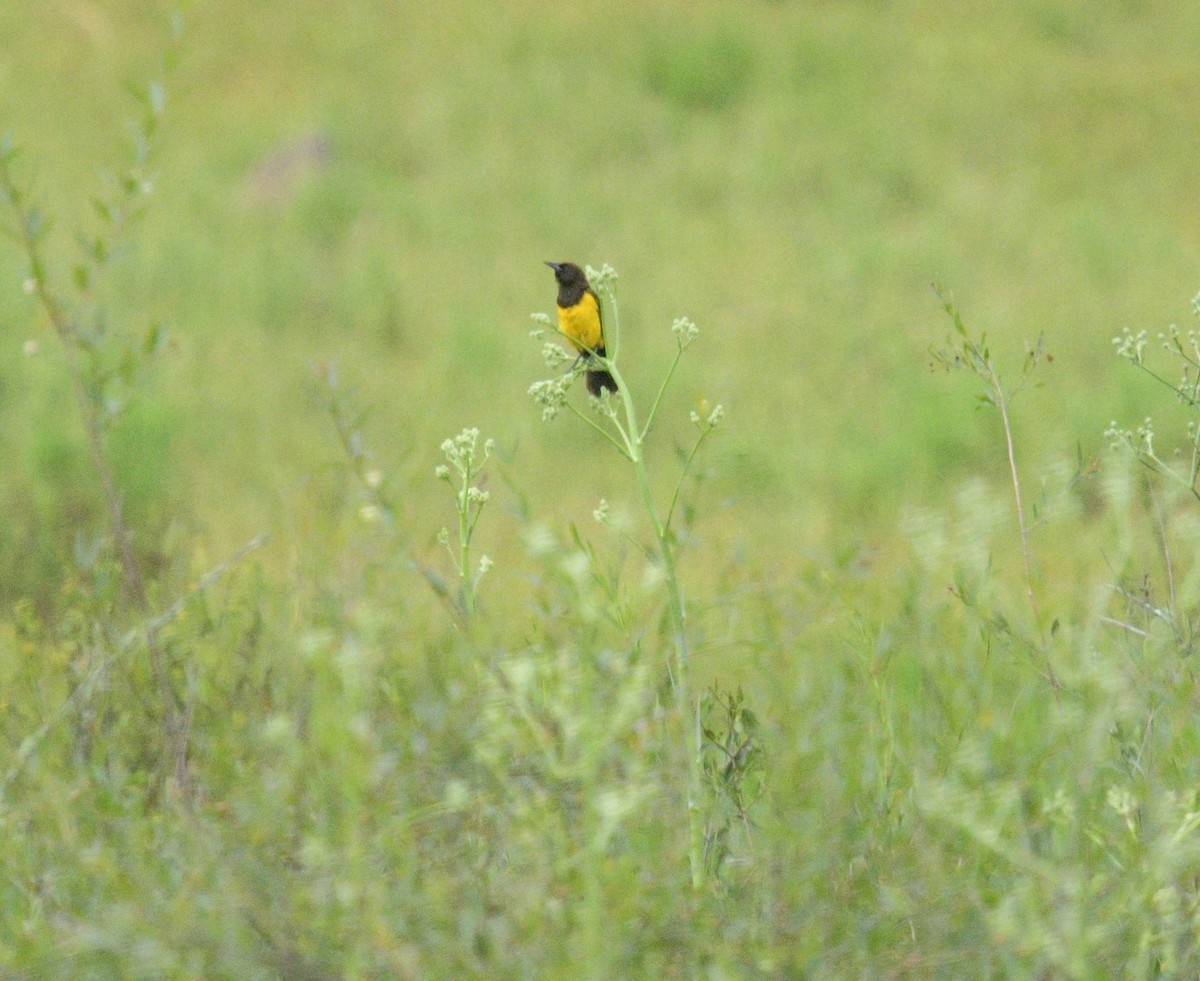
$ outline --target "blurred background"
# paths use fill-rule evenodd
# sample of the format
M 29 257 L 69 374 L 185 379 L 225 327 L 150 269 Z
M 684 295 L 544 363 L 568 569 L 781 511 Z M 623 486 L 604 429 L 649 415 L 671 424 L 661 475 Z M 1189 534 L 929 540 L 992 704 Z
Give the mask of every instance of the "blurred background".
M 162 321 L 172 341 L 113 436 L 127 503 L 143 536 L 181 527 L 219 556 L 259 531 L 273 533 L 268 565 L 343 533 L 357 512 L 322 393 L 321 374 L 333 363 L 347 398 L 367 413 L 363 429 L 416 554 L 429 553 L 450 512 L 434 473 L 440 440 L 473 425 L 500 445 L 492 489 L 511 479 L 529 512 L 553 524 L 589 521 L 596 499 L 633 500 L 629 475 L 595 435 L 566 416 L 546 427 L 526 390 L 545 373 L 529 315 L 554 310 L 549 259 L 613 265 L 620 275 L 623 371 L 647 404 L 673 354 L 672 319 L 687 315 L 701 327 L 654 436 L 665 447 L 688 440 L 687 412 L 704 400 L 725 405 L 727 420 L 705 456 L 703 547 L 784 568 L 805 556 L 884 545 L 905 506 L 944 501 L 968 474 L 1005 475 L 1002 436 L 994 415 L 976 413 L 969 379 L 930 373 L 930 351 L 951 329 L 930 284 L 947 289 L 1015 381 L 1025 344 L 1042 334 L 1053 359 L 1013 411 L 1020 458 L 1031 471 L 1099 453 L 1108 421 L 1136 422 L 1149 383 L 1113 357 L 1111 339 L 1124 325 L 1156 331 L 1185 317 L 1200 282 L 1200 233 L 1195 182 L 1200 112 L 1200 6 L 1159 0 L 737 2 L 496 4 L 207 0 L 186 6 L 178 62 L 170 73 L 150 206 L 103 293 L 111 327 L 136 333 Z M 53 222 L 48 251 L 61 278 L 104 171 L 121 169 L 131 100 L 121 83 L 154 79 L 168 40 L 167 9 L 141 3 L 19 0 L 0 6 L 0 124 L 22 149 L 17 168 Z M 29 273 L 14 242 L 0 241 L 0 578 L 9 597 L 51 588 L 75 527 L 101 513 L 55 339 L 22 285 Z M 482 549 L 501 559 L 516 534 L 502 517 L 482 528 Z

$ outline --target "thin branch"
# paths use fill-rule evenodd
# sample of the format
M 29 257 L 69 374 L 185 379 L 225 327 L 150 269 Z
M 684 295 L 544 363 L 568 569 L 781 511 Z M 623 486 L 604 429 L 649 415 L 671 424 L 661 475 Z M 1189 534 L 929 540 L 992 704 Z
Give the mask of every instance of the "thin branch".
M 1015 458 L 1014 442 L 1007 410 L 1007 400 L 1000 381 L 989 359 L 987 363 L 987 370 L 996 398 L 996 404 L 1001 416 L 1006 442 L 1010 473 L 1013 487 L 1021 541 L 1028 598 L 1036 620 L 1040 618 L 1039 608 L 1034 593 L 1028 532 L 1022 500 L 1019 476 Z
M 664 523 L 664 530 L 669 531 L 674 511 L 677 504 L 684 481 L 690 470 L 691 465 L 702 443 L 712 430 L 707 429 L 702 431 L 695 443 L 684 464 L 674 491 Z
M 606 438 L 628 461 L 633 459 L 627 445 L 620 442 L 607 430 L 601 426 L 570 402 L 566 402 L 566 407 L 580 419 Z M 625 431 L 621 430 L 623 435 Z
M 661 384 L 658 392 L 649 412 L 644 426 L 639 437 L 644 440 L 652 424 L 667 387 L 682 356 L 683 350 L 682 345 L 678 350 Z
M 1099 622 L 1120 628 L 1126 631 L 1142 637 L 1148 637 L 1149 633 L 1142 629 L 1107 616 L 1099 616 Z

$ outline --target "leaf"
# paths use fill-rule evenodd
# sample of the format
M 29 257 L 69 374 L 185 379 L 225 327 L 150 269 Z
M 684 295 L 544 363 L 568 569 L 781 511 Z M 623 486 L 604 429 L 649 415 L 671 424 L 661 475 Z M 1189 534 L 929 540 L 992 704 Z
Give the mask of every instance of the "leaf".
M 76 263 L 72 270 L 73 281 L 78 291 L 82 293 L 87 290 L 90 280 L 90 273 L 88 267 L 82 263 Z

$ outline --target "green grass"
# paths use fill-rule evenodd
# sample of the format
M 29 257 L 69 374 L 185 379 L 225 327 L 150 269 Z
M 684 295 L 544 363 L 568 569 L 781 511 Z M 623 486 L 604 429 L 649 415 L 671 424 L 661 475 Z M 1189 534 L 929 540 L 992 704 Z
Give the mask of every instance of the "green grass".
M 1191 211 L 1199 13 L 1184 4 L 974 3 L 531 5 L 504 13 L 471 0 L 417 8 L 210 1 L 190 5 L 153 158 L 154 191 L 85 309 L 109 330 L 79 370 L 113 372 L 95 403 L 146 591 L 131 591 L 72 386 L 72 360 L 39 307 L 18 240 L 0 239 L 0 958 L 4 977 L 1185 978 L 1200 968 L 1200 801 L 1193 635 L 1200 605 L 1197 497 L 1172 483 L 1137 440 L 1111 453 L 1104 429 L 1154 416 L 1160 459 L 1186 466 L 1193 409 L 1112 352 L 1123 327 L 1150 331 L 1147 359 L 1173 385 L 1180 368 L 1152 340 L 1173 321 L 1190 328 L 1200 242 Z M 138 3 L 0 5 L 0 125 L 21 149 L 13 170 L 52 222 L 42 241 L 51 277 L 70 298 L 76 232 L 97 233 L 89 199 L 128 163 L 124 122 L 137 108 L 121 85 L 156 78 L 166 39 L 161 14 Z M 688 738 L 669 678 L 675 632 L 638 485 L 608 442 L 567 414 L 546 426 L 526 390 L 545 373 L 528 315 L 553 304 L 546 259 L 612 264 L 621 273 L 621 370 L 644 417 L 676 348 L 669 324 L 685 315 L 699 326 L 645 445 L 652 498 L 669 502 L 695 408 L 723 404 L 727 419 L 697 457 L 668 539 L 685 600 L 693 695 L 709 692 L 699 817 L 708 845 L 702 889 L 691 889 Z M 1051 355 L 1008 407 L 1030 538 L 1026 573 L 1001 420 L 977 405 L 977 379 L 931 371 L 932 351 L 954 332 L 930 283 L 945 288 L 1011 388 L 1039 334 Z M 477 482 L 490 495 L 469 549 L 494 561 L 463 616 L 459 575 L 437 540 L 455 507 L 435 474 L 441 441 L 470 426 L 496 441 Z M 330 364 L 336 371 L 346 453 L 328 410 Z M 141 342 L 161 322 L 167 338 L 151 358 Z M 712 744 L 748 747 L 732 765 Z

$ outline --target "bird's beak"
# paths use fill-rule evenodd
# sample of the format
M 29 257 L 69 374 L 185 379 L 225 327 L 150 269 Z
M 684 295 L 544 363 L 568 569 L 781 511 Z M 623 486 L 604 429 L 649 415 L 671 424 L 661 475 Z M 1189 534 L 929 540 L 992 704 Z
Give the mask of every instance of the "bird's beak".
M 557 273 L 561 268 L 561 263 L 546 261 L 545 264 L 551 268 Z

